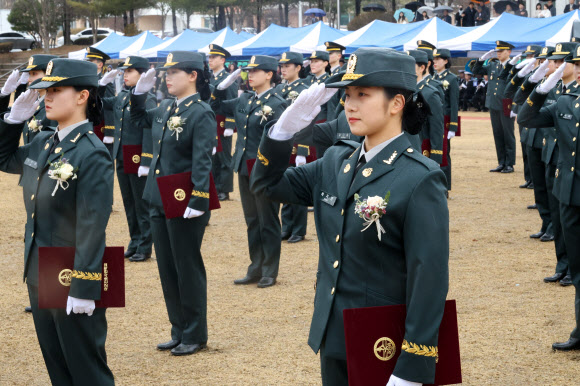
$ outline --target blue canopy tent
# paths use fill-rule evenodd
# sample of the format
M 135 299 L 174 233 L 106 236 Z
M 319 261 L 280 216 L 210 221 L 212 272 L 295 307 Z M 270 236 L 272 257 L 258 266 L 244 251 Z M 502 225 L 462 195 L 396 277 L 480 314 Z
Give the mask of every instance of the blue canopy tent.
M 345 53 L 349 54 L 353 52 L 358 48 L 363 47 L 376 47 L 380 37 L 383 41 L 391 37 L 396 36 L 407 30 L 414 28 L 414 24 L 399 24 L 386 22 L 378 20 L 375 20 L 363 27 L 346 35 L 341 38 L 335 40 L 335 42 L 346 47 Z M 318 48 L 322 49 L 323 45 Z
M 425 40 L 437 46 L 440 41 L 450 39 L 465 34 L 467 31 L 462 28 L 451 25 L 438 18 L 433 18 L 425 21 L 407 24 L 408 28 L 398 35 L 381 40 L 377 45 L 381 47 L 387 47 L 399 50 L 404 50 L 417 49 L 417 40 Z
M 123 36 L 113 32 L 109 36 L 93 45 L 91 46 L 104 52 L 108 55 L 113 59 L 119 58 L 119 52 L 133 43 L 141 36 L 139 35 L 129 37 Z M 84 59 L 86 54 L 86 49 L 70 52 L 68 56 L 69 58 L 78 59 Z
M 123 59 L 129 56 L 134 56 L 138 55 L 139 51 L 151 48 L 160 44 L 164 41 L 148 31 L 147 31 L 137 36 L 140 37 L 127 47 L 119 52 L 119 58 Z

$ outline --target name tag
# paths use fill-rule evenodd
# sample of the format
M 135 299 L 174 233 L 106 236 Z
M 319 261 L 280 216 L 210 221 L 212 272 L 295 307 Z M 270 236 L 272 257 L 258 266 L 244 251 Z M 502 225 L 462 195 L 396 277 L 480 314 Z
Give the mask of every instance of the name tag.
M 567 120 L 571 120 L 573 116 L 572 114 L 564 114 L 560 113 L 559 116 L 562 119 Z
M 556 100 L 552 99 L 547 99 L 545 102 L 545 104 L 551 105 L 552 104 L 556 103 Z
M 324 192 L 321 192 L 321 201 L 331 206 L 334 206 L 336 202 L 337 198 L 337 197 Z
M 337 139 L 340 140 L 349 140 L 350 138 L 350 133 L 337 133 Z
M 163 122 L 163 121 L 161 117 L 156 117 L 155 119 L 156 123 L 158 123 L 162 124 Z
M 25 162 L 24 163 L 25 165 L 30 167 L 34 169 L 37 169 L 37 161 L 35 161 L 30 158 L 26 158 Z
M 238 111 L 239 113 L 246 114 L 247 112 L 244 108 L 240 108 Z

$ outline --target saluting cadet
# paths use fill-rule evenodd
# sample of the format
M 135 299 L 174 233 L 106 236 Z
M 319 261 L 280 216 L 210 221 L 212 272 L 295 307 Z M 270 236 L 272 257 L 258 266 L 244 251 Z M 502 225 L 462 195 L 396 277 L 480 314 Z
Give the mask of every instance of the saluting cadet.
M 282 77 L 287 83 L 278 85 L 277 90 L 278 94 L 287 101 L 287 105 L 291 105 L 301 92 L 308 88 L 303 79 L 299 78 L 299 74 L 302 67 L 302 54 L 294 52 L 284 52 L 279 61 Z M 283 204 L 281 213 L 282 227 L 281 239 L 291 243 L 295 243 L 304 240 L 307 229 L 307 220 L 308 208 L 304 206 L 287 204 Z M 298 167 L 307 163 L 307 158 L 314 148 L 302 143 L 295 143 L 292 151 L 295 156 L 294 165 Z
M 326 49 L 329 54 L 330 76 L 346 70 L 344 64 L 341 68 L 341 59 L 343 59 L 343 52 L 346 48 L 338 43 L 327 41 L 325 44 Z M 329 121 L 336 119 L 340 113 L 344 108 L 344 90 L 340 89 L 327 103 L 327 108 L 326 106 L 327 113 L 326 120 Z
M 220 101 L 223 111 L 227 114 L 234 115 L 238 132 L 236 147 L 233 159 L 233 170 L 238 173 L 238 182 L 244 215 L 247 226 L 248 245 L 251 263 L 244 278 L 235 280 L 234 284 L 243 285 L 257 283 L 259 288 L 269 287 L 275 284 L 278 273 L 281 248 L 281 230 L 279 216 L 280 204 L 270 200 L 260 193 L 256 194 L 251 192 L 249 186 L 250 170 L 252 163 L 264 158 L 257 149 L 267 123 L 280 117 L 288 103 L 270 86 L 278 68 L 278 62 L 275 57 L 258 55 L 252 57 L 249 63 L 243 70 L 248 71 L 248 83 L 256 92 L 247 91 L 235 99 L 225 100 L 225 90 L 240 77 L 241 69 L 236 70 L 220 83 L 214 92 L 214 96 Z
M 496 43 L 496 48 L 491 50 L 482 56 L 474 65 L 472 69 L 474 73 L 478 73 L 482 72 L 489 76 L 485 106 L 489 109 L 498 162 L 498 166 L 489 172 L 495 172 L 510 173 L 514 172 L 514 167 L 516 160 L 514 124 L 514 118 L 506 116 L 503 111 L 503 103 L 506 80 L 500 76 L 503 70 L 509 72 L 512 66 L 508 63 L 513 45 L 509 43 L 497 40 Z M 489 60 L 497 51 L 497 60 Z
M 101 122 L 95 122 L 95 131 L 100 138 L 101 138 L 112 155 L 113 147 L 113 142 L 115 127 L 113 112 L 109 111 L 104 113 L 104 120 Z M 100 81 L 105 74 L 106 69 L 105 64 L 111 58 L 107 54 L 93 47 L 87 47 L 86 60 L 96 64 L 97 68 L 97 73 Z M 104 93 L 101 92 L 102 96 L 106 98 L 115 96 L 115 87 L 113 83 L 107 85 Z M 105 140 L 104 137 L 110 137 Z
M 441 103 L 442 96 L 437 88 L 431 85 L 427 84 L 425 77 L 427 73 L 428 56 L 424 51 L 416 50 L 410 50 L 406 52 L 415 59 L 415 65 L 417 80 L 417 88 L 423 99 L 430 109 L 428 117 L 419 135 L 421 142 L 420 148 L 423 155 L 435 161 L 440 165 L 443 161 L 444 121 L 443 114 L 443 107 Z
M 31 89 L 47 89 L 45 100 L 47 118 L 58 122 L 57 132 L 41 131 L 29 144 L 19 147 L 20 136 L 25 122 L 33 116 L 39 103 L 36 91 L 29 90 L 16 100 L 10 112 L 0 120 L 0 170 L 8 173 L 21 174 L 27 215 L 25 234 L 24 275 L 27 284 L 36 332 L 51 382 L 55 385 L 114 385 L 114 378 L 107 364 L 105 345 L 107 333 L 106 308 L 95 309 L 95 301 L 101 298 L 102 260 L 105 247 L 106 231 L 113 194 L 113 165 L 109 152 L 93 132 L 93 122 L 102 113 L 96 109 L 98 80 L 95 64 L 69 59 L 54 59 L 47 65 L 46 74 Z M 39 247 L 72 247 L 76 249 L 66 309 L 38 309 L 39 271 L 38 267 Z
M 560 65 L 557 70 L 544 81 L 537 86 L 523 106 L 518 116 L 518 122 L 526 126 L 547 127 L 555 127 L 558 142 L 560 149 L 557 167 L 555 172 L 554 195 L 559 199 L 562 230 L 565 242 L 572 282 L 575 287 L 576 325 L 567 342 L 557 343 L 552 344 L 553 350 L 580 350 L 580 313 L 578 307 L 580 301 L 580 194 L 578 190 L 580 186 L 580 162 L 578 140 L 580 136 L 580 95 L 577 80 L 568 85 L 562 86 L 562 96 L 554 103 L 549 106 L 543 106 L 550 90 L 556 86 L 566 70 L 566 66 Z M 580 74 L 580 47 L 578 47 L 564 60 L 574 63 L 574 74 L 573 79 L 577 79 Z M 563 45 L 557 44 L 554 52 L 566 52 Z
M 215 116 L 210 106 L 203 101 L 210 99 L 209 72 L 201 54 L 183 51 L 174 51 L 168 55 L 167 60 L 159 69 L 167 71 L 166 82 L 169 93 L 176 97 L 164 100 L 157 108 L 146 110 L 147 93 L 155 84 L 155 70 L 151 69 L 142 75 L 131 94 L 131 118 L 137 127 L 152 127 L 153 155 L 143 197 L 149 204 L 151 228 L 162 288 L 171 327 L 171 340 L 156 346 L 159 351 L 171 350 L 172 355 L 191 355 L 206 347 L 208 338 L 207 321 L 207 278 L 202 256 L 200 251 L 205 230 L 210 218 L 209 205 L 209 194 L 212 150 L 215 145 Z M 166 218 L 156 178 L 190 172 L 194 188 L 188 199 L 188 205 L 182 217 Z
M 252 175 L 252 189 L 276 200 L 314 206 L 320 249 L 313 317 L 308 342 L 315 353 L 320 350 L 322 385 L 348 385 L 343 318 L 343 309 L 351 308 L 406 304 L 405 340 L 410 343 L 436 348 L 439 328 L 448 287 L 448 212 L 446 198 L 446 179 L 438 164 L 413 149 L 403 131 L 419 132 L 426 113 L 424 103 L 420 108 L 413 97 L 416 88 L 415 61 L 407 55 L 392 50 L 376 48 L 361 48 L 350 56 L 345 74 L 337 74 L 330 79 L 326 87 L 346 87 L 345 111 L 353 134 L 365 137 L 364 142 L 341 141 L 327 151 L 323 158 L 297 168 L 286 168 L 291 152 L 294 134 L 304 128 L 318 111 L 320 102 L 333 92 L 317 84 L 304 92 L 269 131 L 260 144 L 261 159 L 257 162 Z M 388 386 L 434 382 L 436 358 L 403 347 Z M 376 208 L 378 218 L 365 221 L 357 214 L 365 204 Z
M 451 54 L 449 50 L 445 49 L 435 49 L 433 52 L 434 60 L 433 58 L 434 68 L 437 72 L 435 78 L 442 84 L 446 101 L 443 104 L 444 120 L 445 124 L 444 128 L 445 154 L 447 165 L 441 167 L 444 172 L 447 179 L 448 190 L 451 190 L 451 175 L 450 140 L 455 137 L 458 126 L 459 92 L 459 84 L 458 77 L 449 71 L 451 64 Z
M 125 210 L 131 240 L 125 252 L 125 257 L 134 262 L 141 262 L 151 258 L 152 240 L 148 205 L 143 196 L 149 167 L 153 157 L 151 133 L 151 128 L 137 125 L 131 118 L 131 103 L 130 92 L 135 86 L 141 75 L 149 69 L 149 59 L 130 55 L 119 69 L 124 70 L 124 81 L 125 89 L 120 92 L 118 96 L 103 98 L 104 114 L 113 113 L 115 128 L 113 142 L 113 158 L 116 162 L 117 176 Z M 100 91 L 108 86 L 109 82 L 115 79 L 117 69 L 106 74 L 100 81 Z M 154 109 L 157 105 L 156 96 L 149 92 L 146 103 L 146 109 Z M 124 161 L 136 167 L 126 171 Z M 134 146 L 141 147 L 141 152 L 130 151 Z
M 232 137 L 234 132 L 233 115 L 225 115 L 221 110 L 219 104 L 215 104 L 213 100 L 210 104 L 216 115 L 218 140 L 221 145 L 218 148 L 212 158 L 212 171 L 214 178 L 219 200 L 222 201 L 229 200 L 229 193 L 233 192 L 232 148 Z M 209 68 L 212 72 L 212 76 L 210 80 L 210 84 L 215 87 L 229 75 L 225 68 L 226 59 L 232 55 L 221 46 L 214 44 L 210 44 L 209 49 L 208 62 Z M 238 96 L 238 83 L 236 82 L 226 89 L 227 94 L 226 99 L 232 99 Z

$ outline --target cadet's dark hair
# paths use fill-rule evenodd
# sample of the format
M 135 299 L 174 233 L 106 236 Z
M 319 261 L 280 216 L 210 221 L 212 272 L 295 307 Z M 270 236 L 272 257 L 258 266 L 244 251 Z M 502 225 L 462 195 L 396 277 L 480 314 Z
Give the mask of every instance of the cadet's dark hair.
M 196 89 L 199 94 L 202 101 L 207 101 L 211 97 L 210 82 L 209 84 L 210 76 L 209 69 L 207 63 L 204 63 L 204 70 L 192 69 L 181 69 L 189 74 L 193 73 L 195 71 L 197 74 L 196 85 Z
M 272 77 L 270 81 L 271 85 L 272 83 L 276 85 L 280 84 L 280 83 L 282 79 L 280 75 L 275 71 L 269 71 L 269 70 L 265 72 L 270 72 L 272 73 Z
M 434 69 L 433 60 L 429 60 L 429 62 L 427 66 L 427 67 L 429 74 L 433 76 L 435 71 Z
M 86 111 L 86 118 L 95 125 L 98 125 L 103 119 L 103 108 L 102 101 L 98 94 L 98 91 L 96 87 L 84 86 L 72 86 L 78 93 L 86 89 L 89 93 L 89 97 L 87 102 Z
M 447 64 L 446 62 L 445 68 L 448 69 L 452 67 L 452 62 L 450 57 L 448 60 L 447 58 Z
M 430 112 L 429 106 L 424 101 L 420 93 L 414 93 L 413 91 L 395 88 L 385 87 L 384 89 L 386 97 L 390 100 L 399 94 L 403 96 L 405 100 L 405 105 L 403 110 L 402 125 L 402 129 L 412 135 L 416 135 L 421 131 L 426 120 Z

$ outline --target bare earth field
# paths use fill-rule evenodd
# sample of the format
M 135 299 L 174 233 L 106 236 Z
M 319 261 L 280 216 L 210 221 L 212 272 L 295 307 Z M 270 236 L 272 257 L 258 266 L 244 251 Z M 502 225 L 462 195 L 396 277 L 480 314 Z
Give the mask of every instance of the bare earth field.
M 529 239 L 528 235 L 540 229 L 538 213 L 525 208 L 533 202 L 533 192 L 516 187 L 524 181 L 519 143 L 517 172 L 510 175 L 488 173 L 497 164 L 488 114 L 463 112 L 463 137 L 453 139 L 453 188 L 449 199 L 451 242 L 449 299 L 457 299 L 464 385 L 575 385 L 580 375 L 580 353 L 553 353 L 550 345 L 557 340 L 566 340 L 574 324 L 574 288 L 542 283 L 542 278 L 554 272 L 555 262 L 554 245 Z M 307 241 L 293 245 L 283 244 L 278 285 L 268 289 L 233 286 L 233 279 L 243 276 L 249 261 L 244 220 L 237 190 L 232 201 L 222 203 L 222 209 L 214 212 L 204 240 L 203 251 L 208 277 L 208 302 L 209 338 L 208 349 L 190 357 L 172 357 L 169 353 L 155 351 L 155 345 L 170 338 L 170 328 L 163 299 L 155 258 L 145 263 L 126 263 L 127 308 L 108 310 L 109 332 L 107 347 L 109 362 L 119 385 L 179 384 L 220 385 L 320 385 L 319 360 L 306 344 L 313 304 L 314 284 L 318 253 L 318 244 L 311 213 Z M 0 174 L 0 385 L 46 385 L 50 383 L 36 339 L 31 316 L 22 311 L 28 301 L 26 286 L 22 283 L 24 210 L 17 176 Z M 128 245 L 128 231 L 118 186 L 115 182 L 115 203 L 108 230 L 108 246 Z

